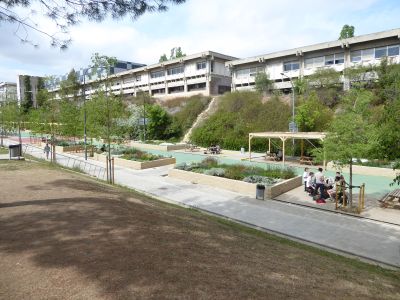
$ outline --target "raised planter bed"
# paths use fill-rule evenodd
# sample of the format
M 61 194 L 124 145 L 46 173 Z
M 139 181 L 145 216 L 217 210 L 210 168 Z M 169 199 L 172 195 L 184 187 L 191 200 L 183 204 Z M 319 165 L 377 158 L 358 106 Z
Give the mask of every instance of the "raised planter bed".
M 70 146 L 55 146 L 55 150 L 57 153 L 72 152 L 76 152 L 84 150 L 84 147 L 81 145 L 72 145 Z M 45 148 L 46 143 L 41 142 L 41 147 Z
M 177 163 L 175 158 L 164 158 L 151 161 L 147 161 L 143 162 L 136 161 L 124 159 L 118 157 L 114 157 L 114 163 L 119 166 L 139 170 L 157 167 L 168 165 Z M 94 153 L 94 157 L 92 159 L 103 162 L 106 162 L 106 155 L 102 154 Z
M 197 183 L 219 188 L 224 189 L 235 192 L 252 197 L 255 197 L 256 193 L 256 183 L 247 183 L 247 182 L 220 177 L 208 175 L 187 171 L 176 169 L 172 169 L 168 173 L 169 177 L 188 181 L 193 183 Z M 293 189 L 302 185 L 302 176 L 297 176 L 297 177 L 280 182 L 272 186 L 265 186 L 265 198 L 275 198 L 281 194 Z
M 129 146 L 140 149 L 146 149 L 155 150 L 166 151 L 181 150 L 186 148 L 186 144 L 180 144 L 168 145 L 164 145 L 148 144 L 135 142 L 131 141 L 129 144 Z

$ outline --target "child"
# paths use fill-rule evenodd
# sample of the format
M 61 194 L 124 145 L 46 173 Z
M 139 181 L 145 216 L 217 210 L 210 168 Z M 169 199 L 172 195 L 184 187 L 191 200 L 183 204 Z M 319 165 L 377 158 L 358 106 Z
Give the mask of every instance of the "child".
M 306 167 L 304 170 L 303 177 L 304 187 L 304 191 L 307 191 L 307 179 L 309 176 L 309 168 Z
M 310 172 L 307 178 L 306 186 L 307 190 L 308 191 L 310 196 L 313 196 L 315 192 L 314 183 L 314 173 L 312 172 Z

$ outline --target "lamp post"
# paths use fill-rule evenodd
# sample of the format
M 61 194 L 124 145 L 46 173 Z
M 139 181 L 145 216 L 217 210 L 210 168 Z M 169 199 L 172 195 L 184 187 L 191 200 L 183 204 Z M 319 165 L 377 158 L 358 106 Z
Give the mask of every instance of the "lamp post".
M 86 68 L 88 69 L 84 69 L 83 73 L 83 77 L 82 96 L 83 100 L 84 116 L 84 144 L 85 160 L 87 160 L 87 130 L 86 125 L 87 121 L 86 108 L 86 91 L 85 87 L 86 81 L 85 83 L 85 78 L 87 71 L 91 68 Z
M 295 92 L 293 83 L 292 78 L 288 76 L 282 72 L 281 75 L 289 79 L 290 83 L 291 83 L 292 91 L 292 121 L 290 127 L 289 125 L 289 130 L 292 132 L 296 132 L 297 130 L 295 123 Z
M 3 141 L 4 131 L 4 118 L 3 105 L 3 101 L 0 102 L 0 106 L 1 122 L 1 138 L 0 147 L 4 147 Z
M 282 72 L 281 75 L 289 79 L 292 89 L 292 120 L 289 124 L 289 131 L 292 132 L 296 132 L 298 131 L 297 128 L 295 121 L 295 94 L 294 85 L 291 77 L 288 76 Z M 292 145 L 293 157 L 295 154 L 295 142 L 293 137 L 292 141 Z

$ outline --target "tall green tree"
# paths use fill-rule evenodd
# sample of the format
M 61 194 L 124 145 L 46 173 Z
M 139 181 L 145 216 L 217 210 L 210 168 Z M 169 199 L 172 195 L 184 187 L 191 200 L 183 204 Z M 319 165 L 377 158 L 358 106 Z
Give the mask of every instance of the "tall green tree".
M 349 38 L 354 37 L 354 35 L 355 27 L 347 24 L 345 24 L 342 28 L 339 36 L 339 40 Z
M 81 107 L 76 104 L 78 103 L 65 99 L 60 102 L 60 114 L 58 122 L 60 123 L 60 131 L 63 136 L 73 137 L 74 139 L 83 135 L 83 124 L 81 116 Z
M 21 105 L 24 113 L 28 113 L 28 112 L 33 106 L 33 93 L 31 83 L 31 77 L 27 75 L 26 75 L 23 77 L 24 87 L 25 88 L 24 93 L 23 100 Z
M 157 105 L 152 105 L 148 107 L 147 112 L 149 118 L 149 122 L 147 125 L 147 131 L 149 139 L 164 139 L 169 138 L 168 134 L 168 128 L 172 122 L 172 118 L 161 106 Z
M 255 90 L 264 95 L 272 89 L 273 85 L 273 81 L 269 79 L 269 77 L 267 73 L 263 72 L 260 72 L 256 74 L 255 81 Z
M 80 101 L 79 93 L 81 86 L 75 70 L 71 69 L 67 76 L 67 79 L 62 81 L 60 84 L 60 88 L 59 93 L 60 97 L 64 99 L 70 99 L 76 103 L 79 99 Z
M 46 88 L 45 85 L 45 78 L 39 77 L 38 80 L 37 88 L 36 101 L 37 107 L 40 107 L 44 105 L 50 98 L 50 94 Z
M 119 96 L 107 95 L 105 91 L 97 91 L 93 96 L 86 104 L 87 116 L 87 125 L 88 135 L 93 138 L 101 138 L 108 141 L 110 143 L 111 136 L 115 135 L 121 125 L 118 121 L 124 117 L 125 110 L 122 101 Z
M 170 60 L 173 59 L 180 58 L 185 56 L 187 55 L 183 53 L 181 47 L 175 47 L 171 49 Z
M 313 90 L 308 97 L 303 98 L 299 102 L 299 104 L 296 109 L 295 121 L 298 127 L 300 132 L 325 131 L 331 122 L 333 118 L 333 112 L 319 100 L 317 93 Z
M 162 62 L 168 61 L 168 59 L 165 53 L 161 55 L 159 59 L 160 64 Z
M 328 133 L 323 143 L 323 148 L 327 159 L 333 161 L 340 167 L 345 166 L 349 166 L 350 174 L 349 187 L 350 194 L 349 201 L 352 206 L 353 174 L 352 168 L 353 166 L 353 159 L 362 158 L 369 158 L 371 153 L 371 149 L 374 142 L 370 139 L 373 138 L 374 125 L 369 123 L 369 107 L 372 101 L 373 97 L 372 93 L 363 89 L 354 89 L 343 99 L 341 113 L 337 114 L 330 126 Z

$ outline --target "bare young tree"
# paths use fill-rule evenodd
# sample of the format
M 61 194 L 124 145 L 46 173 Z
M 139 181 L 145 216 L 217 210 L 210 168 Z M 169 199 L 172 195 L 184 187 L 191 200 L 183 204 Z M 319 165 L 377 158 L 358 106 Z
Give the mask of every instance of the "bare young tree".
M 39 46 L 31 40 L 29 33 L 33 31 L 46 36 L 50 39 L 52 46 L 57 47 L 63 50 L 68 48 L 68 46 L 71 42 L 69 35 L 69 28 L 83 19 L 100 22 L 109 16 L 115 19 L 119 19 L 128 16 L 134 21 L 143 14 L 153 12 L 162 12 L 167 11 L 170 5 L 183 3 L 187 0 L 0 0 L 0 23 L 5 22 L 14 23 L 16 27 L 14 33 L 22 42 L 31 44 L 36 47 Z M 51 33 L 46 29 L 40 28 L 36 21 L 42 16 L 50 18 L 58 28 L 57 32 Z M 26 15 L 22 15 L 20 8 L 31 9 Z M 33 8 L 38 8 L 36 12 Z

